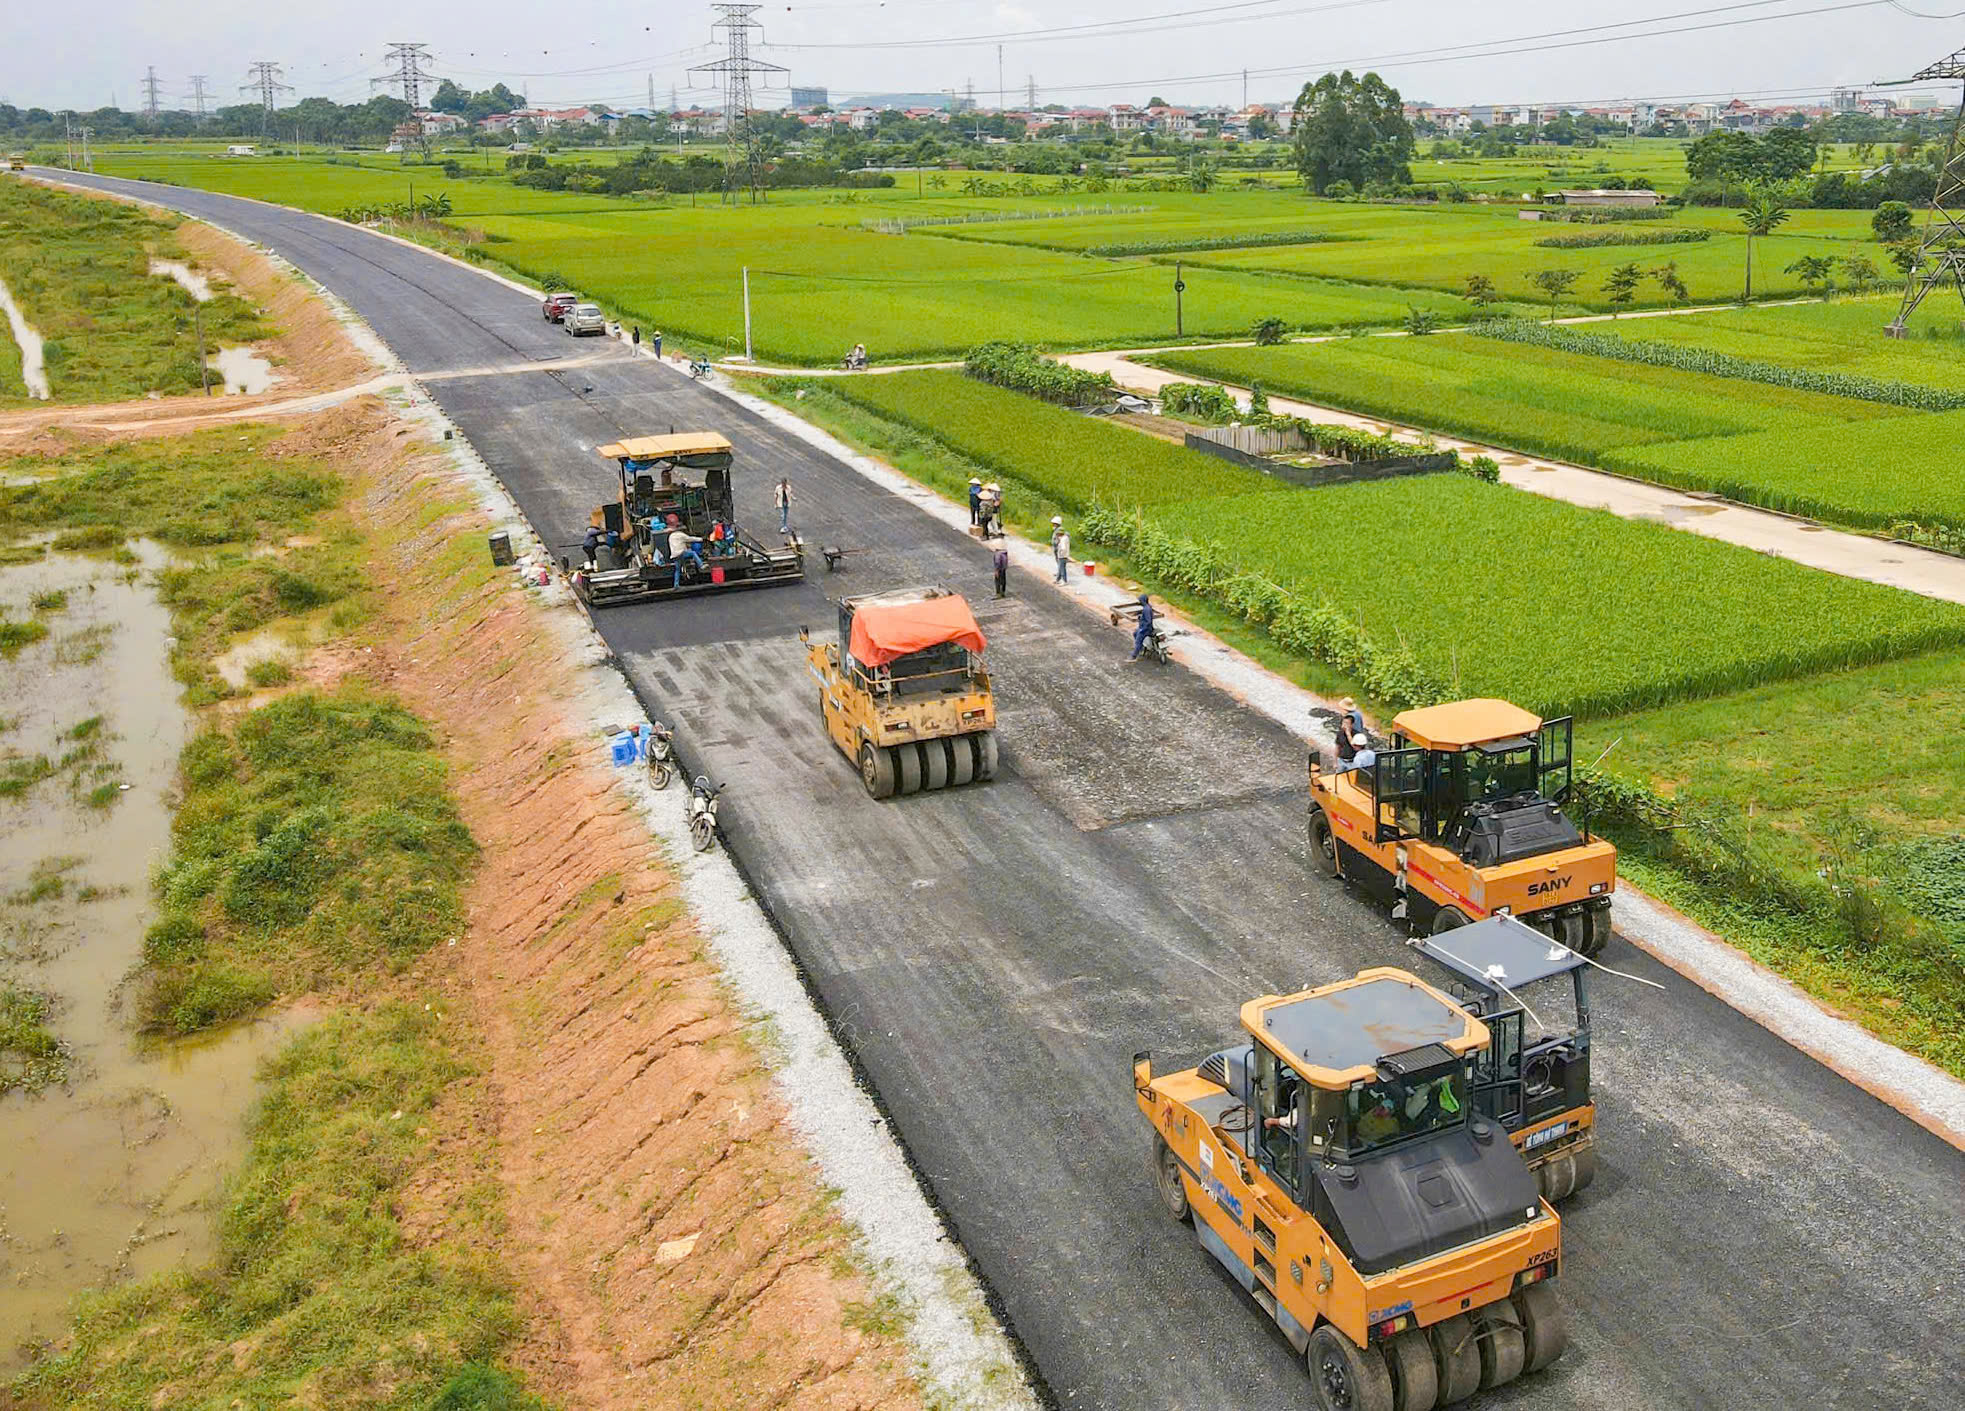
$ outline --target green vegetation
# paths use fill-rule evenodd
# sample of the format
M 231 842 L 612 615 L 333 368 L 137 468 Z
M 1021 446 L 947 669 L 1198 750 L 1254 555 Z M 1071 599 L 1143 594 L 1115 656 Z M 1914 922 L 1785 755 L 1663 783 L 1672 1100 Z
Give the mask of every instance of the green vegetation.
M 0 1096 L 20 1090 L 32 1092 L 64 1080 L 67 1070 L 67 1053 L 49 1026 L 49 1003 L 44 996 L 20 989 L 10 982 L 0 982 Z
M 1916 410 L 1941 411 L 1965 408 L 1965 387 L 1954 389 L 1757 361 L 1678 342 L 1649 340 L 1569 327 L 1506 321 L 1486 322 L 1473 331 L 1479 336 L 1582 355 L 1626 361 L 1882 403 Z
M 1593 793 L 1634 866 L 1650 865 L 1640 881 L 1714 924 L 1762 960 L 1804 980 L 1815 992 L 1856 1011 L 1877 1033 L 1965 1073 L 1965 843 L 1956 821 L 1965 814 L 1965 756 L 1956 747 L 1965 713 L 1965 653 L 1925 655 L 1593 722 L 1578 740 L 1586 760 L 1608 748 L 1609 781 Z
M 1561 234 L 1538 238 L 1533 242 L 1538 248 L 1596 248 L 1614 246 L 1637 246 L 1700 243 L 1710 239 L 1712 231 L 1695 228 L 1676 227 L 1663 229 L 1613 229 Z
M 73 402 L 116 401 L 155 391 L 171 393 L 197 390 L 201 380 L 191 296 L 173 281 L 148 273 L 152 256 L 182 259 L 169 224 L 130 205 L 58 191 L 19 181 L 0 182 L 0 274 L 29 322 L 44 336 L 45 368 L 54 400 Z M 203 306 L 206 339 L 212 347 L 263 338 L 268 332 L 247 300 L 221 292 Z M 0 406 L 25 401 L 26 393 L 10 335 L 2 338 L 11 364 L 0 368 Z
M 399 969 L 462 921 L 458 890 L 475 850 L 448 797 L 444 767 L 424 726 L 400 707 L 357 694 L 301 692 L 283 697 L 247 715 L 232 729 L 210 726 L 187 747 L 182 762 L 183 800 L 173 822 L 174 853 L 157 878 L 161 912 L 146 939 L 147 978 L 139 1006 L 148 1025 L 178 1032 L 194 1031 L 245 1013 L 278 992 L 325 989 Z
M 1257 380 L 1271 391 L 1508 447 L 1589 463 L 1625 447 L 1847 423 L 1902 414 L 1879 404 L 1650 366 L 1614 363 L 1540 347 L 1504 345 L 1467 336 L 1440 336 L 1427 339 L 1356 339 L 1264 349 L 1222 348 L 1156 354 L 1149 361 L 1178 371 L 1245 386 Z
M 1069 407 L 1079 407 L 1111 401 L 1118 393 L 1109 374 L 1087 372 L 1045 358 L 1026 346 L 999 342 L 985 344 L 971 351 L 965 361 L 965 371 L 974 378 Z
M 1164 442 L 950 372 L 920 371 L 841 380 L 834 391 L 844 399 L 922 431 L 1002 479 L 1034 490 L 1051 502 L 1080 512 L 1099 500 L 1130 505 L 1168 503 L 1204 496 L 1285 490 L 1285 483 Z
M 427 1410 L 433 1407 L 527 1411 L 540 1405 L 494 1364 L 521 1324 L 496 1256 L 502 1234 L 495 1167 L 459 1159 L 483 1134 L 460 1131 L 453 1111 L 477 1109 L 475 1058 L 442 1013 L 447 995 L 396 998 L 317 1022 L 266 1064 L 266 1091 L 251 1120 L 249 1156 L 224 1197 L 216 1260 L 197 1271 L 171 1273 L 88 1297 L 79 1310 L 73 1341 L 37 1364 L 10 1388 L 10 1403 L 26 1408 L 120 1408 L 170 1404 L 220 1407 L 310 1404 Z M 449 1168 L 435 1185 L 418 1178 L 439 1164 Z
M 1426 476 L 1289 493 L 1161 503 L 1145 521 L 1212 564 L 1184 574 L 1193 586 L 1248 573 L 1309 601 L 1329 603 L 1384 649 L 1402 643 L 1439 689 L 1435 697 L 1503 696 L 1541 713 L 1592 716 L 1897 656 L 1923 648 L 1965 642 L 1965 611 L 1678 532 L 1454 476 Z M 1424 565 L 1424 592 L 1382 592 L 1387 562 Z M 1508 583 L 1509 611 L 1493 610 L 1496 581 Z M 1579 592 L 1579 584 L 1620 584 L 1616 594 Z M 1785 624 L 1778 636 L 1763 630 L 1769 620 Z
M 97 551 L 115 548 L 136 537 L 151 538 L 178 551 L 178 558 L 158 575 L 161 594 L 174 615 L 180 642 L 173 667 L 198 704 L 231 693 L 209 664 L 231 636 L 288 616 L 340 609 L 361 587 L 358 542 L 328 516 L 345 491 L 345 481 L 326 463 L 279 453 L 276 433 L 263 427 L 207 432 L 180 438 L 134 441 L 47 457 L 22 456 L 0 462 L 0 544 L 55 529 L 60 547 Z M 287 550 L 284 543 L 295 535 L 319 542 Z

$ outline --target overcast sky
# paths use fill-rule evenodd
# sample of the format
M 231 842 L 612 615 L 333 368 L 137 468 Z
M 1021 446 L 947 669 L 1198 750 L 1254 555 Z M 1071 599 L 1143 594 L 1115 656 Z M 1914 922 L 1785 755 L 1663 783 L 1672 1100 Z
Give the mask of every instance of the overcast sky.
M 789 70 L 773 81 L 828 87 L 834 95 L 974 88 L 979 102 L 995 104 L 1000 81 L 1017 105 L 1034 81 L 1040 103 L 1240 102 L 1245 67 L 1251 100 L 1285 100 L 1327 67 L 1376 68 L 1408 98 L 1444 103 L 1744 97 L 1765 102 L 1805 101 L 1834 87 L 1905 77 L 1965 43 L 1965 13 L 1948 0 L 1597 0 L 1564 7 L 1524 0 L 1296 0 L 1079 0 L 1071 5 L 977 0 L 818 0 L 760 5 L 757 57 Z M 183 7 L 150 0 L 86 0 L 54 5 L 9 1 L 0 29 L 0 99 L 25 107 L 141 107 L 146 66 L 155 66 L 164 106 L 188 106 L 191 74 L 201 73 L 219 102 L 235 101 L 252 60 L 277 60 L 297 93 L 351 101 L 367 96 L 389 41 L 426 42 L 436 73 L 475 88 L 500 80 L 554 107 L 595 100 L 623 108 L 646 101 L 651 75 L 657 101 L 714 102 L 713 81 L 687 69 L 715 56 L 708 3 L 608 0 L 542 5 L 536 0 L 309 0 L 199 0 Z M 1955 98 L 1956 86 L 1915 90 Z M 760 107 L 784 101 L 762 88 Z

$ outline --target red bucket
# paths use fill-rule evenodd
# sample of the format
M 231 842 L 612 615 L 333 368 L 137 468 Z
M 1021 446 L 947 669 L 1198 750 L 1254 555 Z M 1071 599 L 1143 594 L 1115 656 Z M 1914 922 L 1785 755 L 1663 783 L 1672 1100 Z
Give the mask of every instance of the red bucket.
M 1083 564 L 1083 572 L 1085 576 L 1090 577 L 1095 575 L 1096 565 L 1093 561 L 1085 561 Z
M 721 565 L 711 566 L 710 574 L 711 582 L 717 585 L 723 584 L 725 580 L 725 570 Z

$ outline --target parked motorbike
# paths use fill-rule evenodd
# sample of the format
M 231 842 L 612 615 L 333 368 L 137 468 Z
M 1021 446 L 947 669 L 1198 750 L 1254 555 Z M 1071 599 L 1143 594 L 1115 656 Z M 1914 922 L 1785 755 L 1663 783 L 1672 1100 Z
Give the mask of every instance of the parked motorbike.
M 707 776 L 698 775 L 694 780 L 687 806 L 687 818 L 693 846 L 697 852 L 706 852 L 715 845 L 717 833 L 717 813 L 720 795 L 723 786 L 711 783 Z
M 690 376 L 694 379 L 700 381 L 709 379 L 713 365 L 708 358 L 698 358 L 690 360 L 689 367 Z
M 665 790 L 678 768 L 673 745 L 674 731 L 661 721 L 651 722 L 650 735 L 647 747 L 647 765 L 651 786 L 657 790 Z

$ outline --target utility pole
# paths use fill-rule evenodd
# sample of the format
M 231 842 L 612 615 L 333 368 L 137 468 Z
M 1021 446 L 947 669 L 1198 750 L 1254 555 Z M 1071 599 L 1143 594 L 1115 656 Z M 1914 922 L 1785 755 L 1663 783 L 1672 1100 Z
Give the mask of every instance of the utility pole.
M 1176 302 L 1176 337 L 1184 337 L 1183 306 L 1182 298 L 1186 286 L 1182 274 L 1182 262 L 1176 260 L 1176 278 L 1173 285 Z
M 750 46 L 754 34 L 761 34 L 761 26 L 752 18 L 763 6 L 758 3 L 730 3 L 726 1 L 712 5 L 720 17 L 713 25 L 713 31 L 722 30 L 727 49 L 725 58 L 691 68 L 690 73 L 703 72 L 719 76 L 725 91 L 726 153 L 725 202 L 734 203 L 739 175 L 749 187 L 753 205 L 760 200 L 763 189 L 763 152 L 753 120 L 753 75 L 785 74 L 789 70 L 751 57 Z
M 208 94 L 206 88 L 207 75 L 191 75 L 192 93 L 190 99 L 196 117 L 201 124 L 206 116 Z
M 73 114 L 64 112 L 64 119 L 66 146 L 66 168 L 70 170 L 76 170 L 76 153 L 73 120 Z
M 1248 94 L 1248 71 L 1245 67 L 1242 71 L 1242 110 L 1246 111 L 1249 105 Z
M 743 297 L 745 340 L 745 362 L 753 362 L 751 304 L 748 266 L 743 268 Z
M 1965 132 L 1965 93 L 1961 93 L 1960 107 L 1953 123 L 1927 222 L 1917 252 L 1917 262 L 1907 277 L 1904 300 L 1896 317 L 1886 330 L 1889 336 L 1900 339 L 1907 336 L 1907 320 L 1926 297 L 1942 284 L 1951 283 L 1965 301 L 1965 248 L 1958 243 L 1965 238 L 1965 147 L 1960 144 Z M 1960 50 L 1918 72 L 1911 81 L 1965 81 L 1965 49 Z
M 153 66 L 148 66 L 142 86 L 145 94 L 143 112 L 146 117 L 154 119 L 159 115 L 160 109 L 159 93 L 160 83 Z
M 89 141 L 92 134 L 92 128 L 85 126 L 80 129 L 82 141 L 82 157 L 83 169 L 93 173 L 92 155 L 90 150 Z
M 250 65 L 248 82 L 241 86 L 241 92 L 248 95 L 257 94 L 262 107 L 262 138 L 270 133 L 279 93 L 293 91 L 292 87 L 281 82 L 283 71 L 278 62 L 261 60 Z
M 647 106 L 651 114 L 655 111 L 655 88 L 651 72 L 647 76 Z
M 997 47 L 997 53 L 999 73 L 999 102 L 998 111 L 999 115 L 1007 109 L 1007 92 L 1004 82 L 1004 71 L 1003 62 L 1004 54 L 1003 47 L 1000 43 Z
M 210 397 L 209 365 L 207 359 L 206 346 L 202 328 L 202 303 L 194 304 L 194 317 L 198 347 L 198 356 L 201 372 L 201 387 L 204 395 Z
M 1027 110 L 1033 114 L 1038 110 L 1038 89 L 1033 75 L 1027 75 Z

